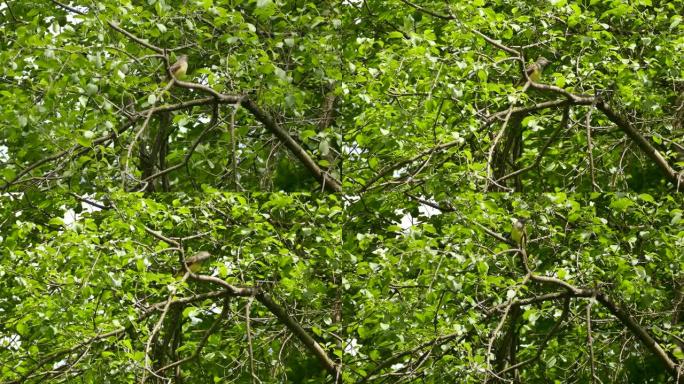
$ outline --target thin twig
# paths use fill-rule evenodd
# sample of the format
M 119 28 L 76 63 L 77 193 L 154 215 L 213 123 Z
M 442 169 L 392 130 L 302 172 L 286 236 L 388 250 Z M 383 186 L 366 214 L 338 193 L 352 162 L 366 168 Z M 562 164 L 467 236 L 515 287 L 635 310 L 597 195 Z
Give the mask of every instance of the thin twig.
M 120 33 L 126 36 L 130 39 L 145 47 L 146 47 L 160 54 L 165 55 L 164 49 L 158 47 L 151 44 L 146 40 L 138 37 L 120 27 L 119 24 L 111 21 L 107 21 L 108 25 L 115 30 Z
M 585 120 L 587 140 L 587 148 L 592 188 L 593 193 L 598 189 L 599 189 L 596 183 L 595 174 L 594 162 L 593 155 L 593 149 L 591 131 L 591 116 L 595 106 L 593 103 L 586 114 L 586 120 Z
M 210 327 L 206 330 L 202 339 L 198 344 L 193 353 L 189 356 L 180 360 L 178 360 L 163 367 L 158 369 L 155 373 L 160 373 L 171 368 L 181 365 L 198 357 L 210 337 L 221 323 L 227 315 L 229 308 L 229 300 L 226 298 L 224 302 L 223 308 L 221 313 L 214 321 Z
M 237 164 L 236 142 L 235 131 L 235 116 L 239 107 L 239 104 L 236 104 L 231 112 L 230 127 L 230 135 L 232 151 L 232 157 L 233 179 L 233 186 L 237 191 L 239 187 L 238 181 Z
M 82 15 L 86 15 L 86 13 L 79 10 L 73 7 L 67 5 L 55 0 L 51 0 L 54 4 L 70 12 L 75 13 Z
M 184 166 L 188 164 L 190 159 L 194 153 L 197 147 L 204 137 L 207 134 L 215 127 L 218 122 L 218 104 L 214 102 L 214 111 L 213 115 L 212 120 L 195 139 L 190 147 L 185 154 L 182 162 L 161 170 L 154 174 L 149 176 L 141 181 L 143 183 L 147 183 L 161 176 L 171 172 Z
M 250 368 L 252 383 L 254 384 L 259 381 L 256 375 L 255 369 L 253 349 L 251 332 L 250 311 L 251 305 L 254 298 L 250 297 L 247 301 L 245 308 L 245 320 L 248 349 Z
M 594 356 L 593 341 L 591 323 L 591 308 L 594 300 L 592 297 L 589 301 L 586 307 L 586 317 L 587 335 L 587 339 L 589 351 L 589 355 L 591 372 L 591 382 L 595 383 L 597 379 L 595 368 L 595 361 Z
M 527 273 L 519 285 L 514 291 L 515 295 L 509 299 L 509 302 L 505 309 L 503 314 L 497 326 L 492 333 L 492 335 L 489 340 L 487 349 L 485 365 L 485 369 L 489 372 L 491 371 L 491 367 L 490 358 L 491 352 L 493 345 L 505 322 L 507 317 L 510 310 L 514 304 L 515 300 L 514 299 L 518 293 L 525 285 L 529 279 L 532 273 Z
M 523 173 L 535 167 L 539 166 L 546 152 L 550 146 L 557 138 L 560 133 L 565 129 L 567 129 L 567 125 L 569 112 L 569 108 L 570 107 L 566 106 L 563 116 L 562 120 L 558 127 L 549 137 L 537 155 L 534 162 L 530 165 L 526 167 L 519 169 L 508 174 L 503 176 L 497 180 L 497 183 L 501 182 L 509 178 Z
M 176 247 L 180 247 L 180 243 L 170 238 L 165 236 L 160 232 L 154 230 L 146 226 L 144 226 L 145 231 L 158 239 L 163 241 Z

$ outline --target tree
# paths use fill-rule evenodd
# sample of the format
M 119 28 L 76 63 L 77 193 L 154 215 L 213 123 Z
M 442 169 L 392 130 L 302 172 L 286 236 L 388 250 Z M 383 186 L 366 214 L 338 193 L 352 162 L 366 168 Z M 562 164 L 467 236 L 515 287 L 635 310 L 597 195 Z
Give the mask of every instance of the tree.
M 629 2 L 525 1 L 462 2 L 396 0 L 325 2 L 255 0 L 51 2 L 4 2 L 0 14 L 0 236 L 0 382 L 294 382 L 374 383 L 379 382 L 684 382 L 684 226 L 680 191 L 684 182 L 684 38 L 680 0 L 655 5 L 649 0 Z M 176 275 L 184 260 L 202 250 L 212 255 L 198 272 Z M 528 241 L 522 245 L 510 239 L 511 221 L 526 218 Z M 176 78 L 167 69 L 182 55 L 188 55 L 188 73 Z M 540 77 L 525 75 L 525 68 L 540 57 L 550 59 Z

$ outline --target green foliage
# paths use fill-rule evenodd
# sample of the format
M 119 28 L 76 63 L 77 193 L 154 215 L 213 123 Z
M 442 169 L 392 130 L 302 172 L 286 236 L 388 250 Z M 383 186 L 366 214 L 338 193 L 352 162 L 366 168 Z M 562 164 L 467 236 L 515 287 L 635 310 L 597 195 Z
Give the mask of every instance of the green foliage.
M 407 1 L 175 0 L 87 2 L 0 2 L 0 248 L 0 383 L 104 382 L 425 383 L 674 382 L 684 358 L 684 225 L 681 175 L 684 156 L 684 2 L 622 1 Z M 551 59 L 538 84 L 519 85 L 525 67 L 541 56 Z M 183 275 L 183 260 L 202 250 L 213 255 L 198 274 Z M 508 236 L 513 218 L 527 218 L 527 240 L 521 250 Z M 189 71 L 180 83 L 167 77 L 168 66 L 182 54 L 189 55 Z
M 18 362 L 13 371 L 3 372 L 4 380 L 12 380 L 29 373 L 33 364 L 25 359 L 32 355 L 66 352 L 51 363 L 75 364 L 74 355 L 65 351 L 99 334 L 114 331 L 119 333 L 93 344 L 87 359 L 88 370 L 105 370 L 113 380 L 126 382 L 132 361 L 143 364 L 142 350 L 147 336 L 151 304 L 165 301 L 172 286 L 176 295 L 183 297 L 211 293 L 211 285 L 176 281 L 173 276 L 179 260 L 165 250 L 170 246 L 146 233 L 145 227 L 150 225 L 174 239 L 198 233 L 203 235 L 183 243 L 188 250 L 208 249 L 215 256 L 209 269 L 213 275 L 239 286 L 258 284 L 270 287 L 273 295 L 289 302 L 325 303 L 332 294 L 329 280 L 338 266 L 335 262 L 341 232 L 339 222 L 342 211 L 336 199 L 281 195 L 215 195 L 202 199 L 178 194 L 153 200 L 131 193 L 106 196 L 107 204 L 117 209 L 74 212 L 81 203 L 73 199 L 58 199 L 62 206 L 35 208 L 26 198 L 5 196 L 1 208 L 13 213 L 3 225 L 2 286 L 1 311 L 4 315 L 2 329 L 5 355 L 1 358 Z M 202 377 L 204 368 L 214 372 L 220 378 L 233 377 L 242 373 L 244 325 L 237 317 L 240 310 L 244 313 L 244 303 L 225 298 L 231 314 L 221 332 L 212 335 L 202 351 L 208 358 L 197 372 L 193 367 L 186 374 L 186 378 Z M 221 300 L 194 300 L 182 313 L 183 332 L 192 335 L 177 353 L 187 356 L 194 351 L 201 337 L 221 311 Z M 259 361 L 270 361 L 278 351 L 286 361 L 291 353 L 299 357 L 302 348 L 294 343 L 270 345 L 270 333 L 282 330 L 277 322 L 265 321 L 253 335 Z M 251 314 L 255 319 L 267 317 L 265 308 L 255 306 Z M 323 327 L 322 318 L 303 325 Z M 239 364 L 229 369 L 219 361 L 232 361 Z M 294 368 L 287 366 L 277 370 L 283 374 Z M 322 334 L 321 341 L 331 337 L 327 334 Z M 38 240 L 41 244 L 36 247 L 29 246 Z

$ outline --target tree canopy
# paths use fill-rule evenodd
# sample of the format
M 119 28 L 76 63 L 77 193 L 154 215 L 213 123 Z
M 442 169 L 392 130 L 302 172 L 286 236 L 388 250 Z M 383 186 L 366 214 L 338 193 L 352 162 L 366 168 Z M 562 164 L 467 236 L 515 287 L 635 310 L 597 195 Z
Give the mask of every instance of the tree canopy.
M 471 383 L 625 382 L 684 383 L 684 227 L 682 190 L 684 183 L 684 1 L 483 1 L 384 0 L 304 1 L 285 0 L 101 1 L 52 0 L 0 2 L 0 267 L 0 383 L 120 382 Z M 525 221 L 526 239 L 517 241 L 509 235 L 516 220 Z M 168 69 L 187 54 L 187 73 Z M 187 265 L 196 254 L 207 259 L 200 265 Z

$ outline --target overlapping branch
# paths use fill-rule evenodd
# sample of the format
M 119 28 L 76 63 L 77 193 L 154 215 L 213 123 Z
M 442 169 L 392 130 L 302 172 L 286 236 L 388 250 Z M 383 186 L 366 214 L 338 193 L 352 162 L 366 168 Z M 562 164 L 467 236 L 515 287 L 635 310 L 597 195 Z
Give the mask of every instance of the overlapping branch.
M 173 85 L 206 93 L 212 97 L 193 100 L 171 105 L 155 106 L 131 116 L 127 122 L 118 130 L 98 139 L 94 140 L 89 148 L 76 144 L 68 149 L 35 162 L 20 172 L 11 180 L 0 186 L 0 190 L 8 190 L 11 186 L 24 182 L 22 178 L 38 167 L 66 156 L 79 149 L 92 150 L 97 145 L 104 145 L 132 127 L 136 122 L 143 118 L 147 121 L 153 114 L 203 105 L 220 104 L 238 104 L 243 106 L 293 153 L 321 184 L 323 189 L 332 192 L 342 192 L 341 183 L 320 167 L 304 148 L 268 113 L 246 95 L 240 95 L 222 94 L 205 85 L 173 79 Z M 109 21 L 108 25 L 113 29 L 139 44 L 162 55 L 167 65 L 169 61 L 165 49 L 155 46 L 147 41 L 136 36 L 122 28 L 116 23 Z M 172 169 L 163 170 L 145 179 L 149 181 L 178 168 L 172 165 Z
M 530 266 L 526 248 L 518 249 L 525 273 L 524 280 L 560 288 L 561 291 L 516 300 L 491 308 L 484 313 L 487 318 L 502 310 L 505 316 L 511 306 L 516 305 L 524 305 L 551 300 L 577 298 L 594 298 L 643 344 L 666 368 L 669 373 L 680 383 L 684 383 L 684 376 L 679 370 L 679 365 L 684 362 L 675 361 L 663 348 L 660 344 L 651 334 L 646 327 L 642 326 L 626 309 L 621 306 L 606 292 L 597 287 L 591 288 L 578 287 L 566 281 L 554 277 L 537 274 Z M 444 212 L 453 212 L 458 214 L 457 210 L 447 204 L 434 203 L 415 197 L 411 197 Z M 494 231 L 478 224 L 489 235 L 500 241 L 507 241 L 504 236 L 498 234 Z
M 173 306 L 180 306 L 193 302 L 198 302 L 209 298 L 238 297 L 254 298 L 270 311 L 280 323 L 299 339 L 302 344 L 316 357 L 326 371 L 335 378 L 340 372 L 340 368 L 313 337 L 289 314 L 287 309 L 278 303 L 266 292 L 260 287 L 238 287 L 216 277 L 188 272 L 185 278 L 217 285 L 220 289 L 203 294 L 177 299 L 170 296 L 167 300 L 150 306 L 138 316 L 137 323 L 161 310 L 160 318 L 156 323 L 145 348 L 146 356 L 148 356 L 153 339 L 160 329 L 164 316 Z M 132 324 L 126 327 L 121 327 L 105 333 L 101 333 L 71 347 L 50 353 L 46 355 L 18 379 L 9 383 L 24 383 L 28 378 L 47 377 L 53 375 L 54 371 L 38 372 L 40 368 L 65 356 L 91 347 L 95 343 L 113 337 L 119 337 L 130 331 Z M 191 356 L 153 371 L 151 367 L 146 363 L 146 371 L 156 375 L 170 368 L 184 363 L 196 357 L 208 337 L 208 331 L 196 350 Z M 154 237 L 177 247 L 179 243 L 158 231 L 145 227 L 146 232 Z M 215 329 L 221 317 L 220 316 L 210 330 Z
M 575 94 L 557 86 L 537 83 L 528 78 L 524 68 L 524 58 L 522 50 L 509 47 L 485 34 L 462 23 L 457 16 L 448 11 L 444 12 L 439 12 L 407 0 L 400 0 L 405 4 L 419 11 L 436 18 L 451 22 L 455 22 L 472 33 L 482 38 L 489 44 L 507 53 L 520 62 L 522 75 L 528 80 L 529 88 L 559 95 L 564 99 L 539 103 L 529 107 L 511 107 L 485 117 L 483 121 L 485 127 L 502 118 L 512 113 L 524 113 L 552 107 L 575 105 L 589 105 L 594 106 L 600 111 L 626 135 L 631 141 L 635 142 L 642 152 L 650 159 L 677 190 L 684 188 L 684 172 L 677 172 L 674 168 L 662 155 L 634 126 L 624 115 L 602 98 L 600 94 L 592 95 Z M 385 176 L 391 171 L 416 161 L 430 154 L 453 147 L 458 143 L 454 142 L 441 144 L 426 150 L 410 159 L 405 160 L 387 166 L 362 187 L 366 190 L 379 179 Z M 495 183 L 504 179 L 489 181 Z M 512 177 L 508 175 L 504 178 Z

